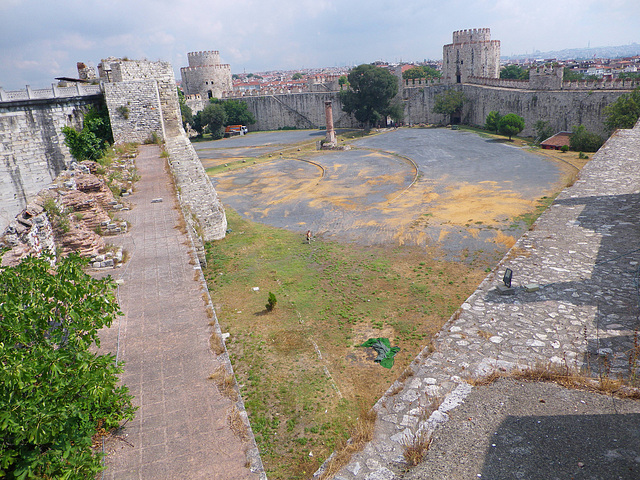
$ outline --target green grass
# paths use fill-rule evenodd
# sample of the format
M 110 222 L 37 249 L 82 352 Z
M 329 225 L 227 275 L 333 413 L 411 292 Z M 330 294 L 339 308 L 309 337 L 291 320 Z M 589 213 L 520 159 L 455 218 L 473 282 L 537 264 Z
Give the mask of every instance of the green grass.
M 349 438 L 362 404 L 371 406 L 414 358 L 485 275 L 476 268 L 435 259 L 432 253 L 416 247 L 367 247 L 316 240 L 307 245 L 303 235 L 247 221 L 228 207 L 227 216 L 231 231 L 225 239 L 207 245 L 208 266 L 205 273 L 223 330 L 231 334 L 227 344 L 269 479 L 308 479 L 330 453 Z M 366 350 L 356 346 L 372 336 L 385 336 L 402 348 L 391 371 L 374 363 Z M 274 311 L 267 313 L 265 307 L 269 291 L 279 299 Z

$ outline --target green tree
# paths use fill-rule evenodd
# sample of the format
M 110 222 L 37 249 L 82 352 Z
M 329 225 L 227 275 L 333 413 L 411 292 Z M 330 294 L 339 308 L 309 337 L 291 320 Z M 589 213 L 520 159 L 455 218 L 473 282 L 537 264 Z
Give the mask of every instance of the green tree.
M 640 117 L 640 87 L 638 87 L 630 93 L 621 95 L 615 102 L 604 108 L 605 117 L 604 124 L 611 132 L 619 128 L 632 129 Z
M 503 68 L 500 72 L 500 78 L 505 79 L 517 79 L 524 80 L 529 79 L 529 69 L 521 67 L 521 66 L 513 64 L 514 65 L 508 65 Z
M 538 120 L 535 125 L 534 129 L 536 133 L 535 138 L 536 143 L 540 143 L 553 135 L 554 131 L 548 121 Z
M 297 72 L 292 75 L 292 80 L 299 80 L 303 78 L 302 74 L 298 72 Z
M 513 113 L 509 113 L 502 117 L 499 123 L 499 131 L 500 133 L 509 137 L 509 140 L 511 140 L 513 135 L 516 135 L 522 131 L 525 127 L 525 123 L 523 118 Z
M 227 117 L 225 125 L 252 125 L 256 123 L 255 116 L 249 111 L 246 103 L 239 100 L 224 100 L 222 104 Z
M 348 84 L 348 79 L 346 75 L 341 75 L 338 80 L 339 85 L 341 90 L 346 86 L 348 87 L 349 83 Z
M 73 157 L 78 161 L 87 160 L 96 160 L 103 156 L 106 149 L 113 141 L 113 137 L 107 107 L 103 104 L 92 106 L 84 116 L 82 130 L 78 131 L 71 127 L 63 127 L 62 132 L 65 137 L 64 141 Z
M 589 132 L 586 129 L 582 124 L 578 126 L 574 126 L 570 138 L 570 148 L 575 151 L 584 152 L 595 152 L 603 145 L 603 139 L 595 133 Z
M 575 71 L 575 70 L 565 67 L 563 70 L 563 81 L 581 81 L 583 80 L 594 81 L 598 80 L 598 77 L 594 75 L 589 75 Z
M 459 116 L 462 110 L 466 98 L 462 92 L 453 90 L 447 90 L 446 92 L 436 95 L 434 103 L 433 112 L 436 113 L 450 116 L 450 123 L 454 123 L 453 118 Z
M 495 132 L 497 134 L 499 130 L 499 123 L 502 116 L 496 111 L 490 111 L 486 118 L 485 123 L 484 129 Z
M 403 79 L 432 78 L 441 78 L 441 72 L 431 67 L 427 66 L 416 66 L 404 71 L 402 75 Z
M 116 365 L 114 355 L 97 355 L 96 348 L 99 344 L 98 330 L 109 326 L 119 312 L 113 291 L 115 283 L 108 277 L 100 280 L 89 277 L 81 268 L 87 263 L 74 254 L 52 267 L 49 258 L 28 257 L 15 267 L 0 268 L 0 477 L 10 479 L 93 479 L 102 468 L 100 455 L 92 452 L 92 436 L 100 429 L 108 430 L 118 427 L 122 421 L 133 418 L 132 398 L 125 386 L 117 386 L 121 365 Z
M 367 129 L 373 125 L 379 123 L 388 115 L 397 121 L 402 119 L 402 109 L 396 106 L 392 102 L 398 91 L 398 79 L 388 70 L 371 65 L 364 64 L 352 69 L 348 76 L 349 89 L 340 91 L 340 99 L 343 105 L 342 110 L 349 114 L 353 114 L 358 121 L 364 123 Z
M 621 72 L 618 76 L 619 79 L 626 80 L 640 80 L 640 72 Z
M 227 116 L 223 105 L 219 103 L 210 103 L 200 112 L 198 112 L 200 117 L 200 125 L 211 134 L 212 139 L 219 139 L 223 137 L 223 128 L 227 120 Z

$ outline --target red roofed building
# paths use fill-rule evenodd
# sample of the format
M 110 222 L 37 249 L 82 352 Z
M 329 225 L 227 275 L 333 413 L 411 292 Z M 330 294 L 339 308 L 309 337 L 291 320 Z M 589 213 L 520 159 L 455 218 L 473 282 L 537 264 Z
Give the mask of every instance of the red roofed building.
M 572 132 L 562 131 L 548 138 L 539 144 L 544 149 L 552 149 L 559 150 L 565 145 L 570 146 L 570 139 Z

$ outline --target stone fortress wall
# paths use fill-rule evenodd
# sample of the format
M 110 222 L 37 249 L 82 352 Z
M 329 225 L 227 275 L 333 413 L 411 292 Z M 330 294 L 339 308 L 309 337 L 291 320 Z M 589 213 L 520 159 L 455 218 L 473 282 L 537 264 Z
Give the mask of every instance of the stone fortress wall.
M 94 104 L 104 100 L 108 108 L 115 143 L 132 142 L 142 143 L 154 137 L 165 142 L 171 168 L 175 178 L 180 201 L 200 259 L 204 261 L 203 242 L 223 238 L 227 227 L 224 209 L 195 151 L 187 138 L 182 126 L 175 79 L 171 65 L 166 62 L 133 61 L 111 58 L 102 61 L 99 67 L 100 85 L 77 84 L 69 90 L 55 87 L 44 91 L 5 92 L 0 89 L 0 196 L 0 229 L 4 229 L 27 204 L 30 198 L 47 185 L 72 162 L 72 158 L 64 142 L 61 128 L 68 125 L 80 130 L 85 110 Z M 91 75 L 82 63 L 82 75 Z M 83 95 L 61 96 L 75 92 Z
M 102 98 L 100 87 L 96 85 L 79 85 L 61 88 L 54 85 L 51 89 L 34 90 L 29 87 L 25 90 L 6 92 L 0 89 L 0 232 L 27 206 L 29 199 L 36 195 L 42 188 L 52 182 L 73 160 L 65 143 L 61 129 L 66 126 L 82 128 L 83 114 L 89 107 Z
M 164 141 L 166 150 L 169 154 L 169 164 L 175 179 L 179 201 L 187 224 L 194 240 L 199 259 L 204 262 L 204 242 L 223 238 L 226 233 L 227 223 L 223 206 L 182 126 L 176 84 L 171 64 L 167 62 L 133 61 L 116 59 L 102 61 L 101 75 L 105 88 L 105 95 L 116 143 L 137 141 L 142 142 L 154 136 Z M 128 115 L 124 115 L 122 107 L 128 107 Z
M 187 54 L 189 66 L 180 68 L 182 81 L 182 85 L 185 95 L 194 95 L 199 94 L 203 101 L 207 102 L 209 98 L 222 98 L 224 92 L 232 90 L 232 79 L 231 68 L 229 64 L 221 64 L 219 51 L 201 51 L 199 52 L 191 52 Z

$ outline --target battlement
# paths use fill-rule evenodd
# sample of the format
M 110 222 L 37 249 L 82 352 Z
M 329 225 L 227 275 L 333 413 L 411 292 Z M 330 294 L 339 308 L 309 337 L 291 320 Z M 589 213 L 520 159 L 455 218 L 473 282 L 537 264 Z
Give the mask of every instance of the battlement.
M 205 69 L 211 69 L 230 70 L 230 64 L 214 64 L 210 65 L 192 66 L 185 67 L 181 67 L 180 70 L 181 72 L 186 71 L 184 72 L 200 71 L 204 68 Z
M 490 28 L 480 28 L 476 29 L 469 29 L 461 30 L 453 32 L 453 44 L 459 43 L 482 42 L 486 42 L 490 41 L 491 37 L 490 32 Z
M 196 67 L 209 66 L 213 65 L 220 64 L 220 56 L 219 51 L 201 51 L 197 52 L 191 52 L 187 53 L 189 67 Z

